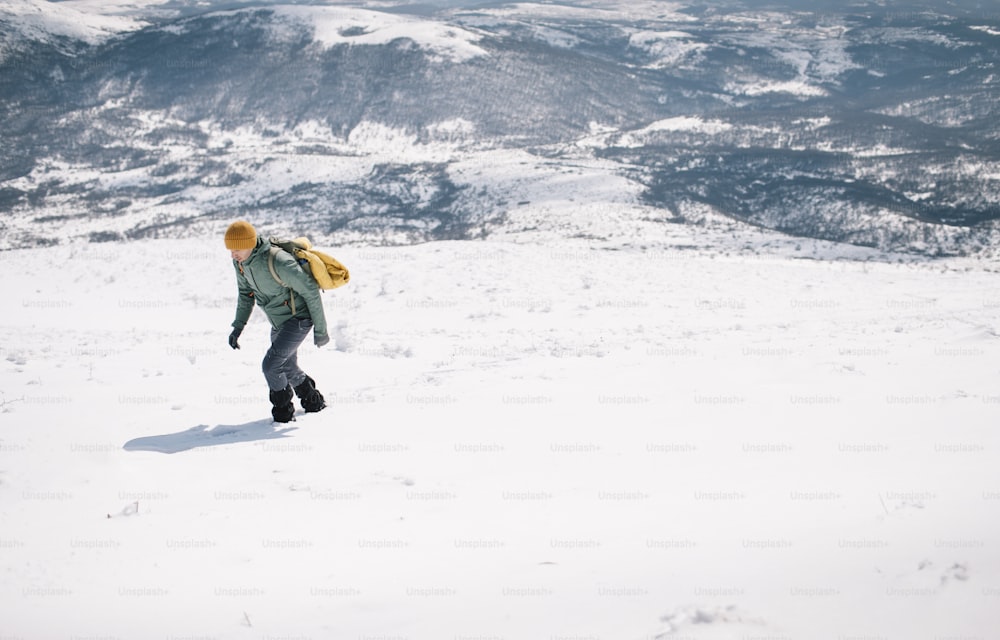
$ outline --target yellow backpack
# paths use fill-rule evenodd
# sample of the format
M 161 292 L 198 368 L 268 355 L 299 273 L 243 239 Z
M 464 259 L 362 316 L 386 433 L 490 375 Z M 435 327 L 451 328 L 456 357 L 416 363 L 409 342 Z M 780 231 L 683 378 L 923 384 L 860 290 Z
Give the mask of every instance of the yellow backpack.
M 350 277 L 348 269 L 341 263 L 330 255 L 313 249 L 312 244 L 307 238 L 301 237 L 291 240 L 284 240 L 273 237 L 269 239 L 271 246 L 268 264 L 271 274 L 278 283 L 285 287 L 289 287 L 278 275 L 274 267 L 274 255 L 279 250 L 285 250 L 295 258 L 303 269 L 312 275 L 320 290 L 329 290 L 348 284 Z

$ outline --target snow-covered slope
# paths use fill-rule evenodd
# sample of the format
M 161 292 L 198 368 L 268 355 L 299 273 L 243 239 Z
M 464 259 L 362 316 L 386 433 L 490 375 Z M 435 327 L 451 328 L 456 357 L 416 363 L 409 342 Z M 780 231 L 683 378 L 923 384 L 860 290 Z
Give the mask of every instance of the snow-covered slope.
M 299 359 L 327 396 L 329 408 L 285 426 L 271 425 L 260 365 L 268 329 L 259 313 L 243 334 L 239 352 L 225 345 L 235 301 L 232 269 L 215 228 L 197 239 L 69 245 L 0 253 L 7 308 L 0 352 L 0 594 L 4 638 L 613 638 L 626 640 L 692 638 L 986 638 L 998 627 L 1000 488 L 996 471 L 999 343 L 996 336 L 997 273 L 984 263 L 899 261 L 858 249 L 854 260 L 837 259 L 845 250 L 820 243 L 797 247 L 778 236 L 735 228 L 723 233 L 672 224 L 645 246 L 540 236 L 528 226 L 500 241 L 429 243 L 405 248 L 345 247 L 332 249 L 352 270 L 352 284 L 324 296 L 334 341 L 325 349 L 304 346 Z
M 328 48 L 343 45 L 369 46 L 390 44 L 400 40 L 411 42 L 416 46 L 431 51 L 431 56 L 458 62 L 487 54 L 474 43 L 480 39 L 481 35 L 441 22 L 414 18 L 383 12 L 352 8 L 348 9 L 310 6 L 281 6 L 276 9 L 275 15 L 278 20 L 301 24 L 311 30 L 316 41 Z
M 7 0 L 0 7 L 0 23 L 4 28 L 0 30 L 0 64 L 8 54 L 28 42 L 39 42 L 57 45 L 61 42 L 80 42 L 90 45 L 99 44 L 114 36 L 141 28 L 148 24 L 140 19 L 125 15 L 108 15 L 104 13 L 73 8 L 70 3 L 52 2 L 45 0 Z

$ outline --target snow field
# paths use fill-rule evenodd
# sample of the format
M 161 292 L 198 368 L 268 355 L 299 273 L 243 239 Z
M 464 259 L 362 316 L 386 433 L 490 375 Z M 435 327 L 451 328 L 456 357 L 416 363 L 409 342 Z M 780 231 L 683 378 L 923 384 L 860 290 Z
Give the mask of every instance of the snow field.
M 324 295 L 333 341 L 321 351 L 306 342 L 299 359 L 329 400 L 329 409 L 284 426 L 271 424 L 260 366 L 269 329 L 258 311 L 233 352 L 225 343 L 235 306 L 232 270 L 222 241 L 163 240 L 121 245 L 77 245 L 0 253 L 9 305 L 0 364 L 0 602 L 5 602 L 3 633 L 10 637 L 227 638 L 705 638 L 982 637 L 997 624 L 999 491 L 995 469 L 997 394 L 996 275 L 982 262 L 905 263 L 835 259 L 836 246 L 817 249 L 827 260 L 802 260 L 776 240 L 758 235 L 734 238 L 729 250 L 692 247 L 691 228 L 671 227 L 646 247 L 509 233 L 504 241 L 439 243 L 393 248 L 350 246 L 331 250 L 353 270 L 350 286 Z

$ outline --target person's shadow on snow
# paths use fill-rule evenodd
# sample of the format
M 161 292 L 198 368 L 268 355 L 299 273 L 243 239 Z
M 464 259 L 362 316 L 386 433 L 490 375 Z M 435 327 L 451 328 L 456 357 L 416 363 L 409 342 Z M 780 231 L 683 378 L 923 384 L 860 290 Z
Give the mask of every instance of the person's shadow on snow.
M 200 425 L 184 431 L 168 434 L 139 437 L 124 443 L 123 448 L 127 451 L 151 451 L 169 454 L 186 451 L 197 448 L 283 438 L 287 437 L 288 432 L 296 430 L 295 426 L 284 426 L 280 427 L 268 418 L 240 425 L 220 425 L 210 428 L 206 425 Z

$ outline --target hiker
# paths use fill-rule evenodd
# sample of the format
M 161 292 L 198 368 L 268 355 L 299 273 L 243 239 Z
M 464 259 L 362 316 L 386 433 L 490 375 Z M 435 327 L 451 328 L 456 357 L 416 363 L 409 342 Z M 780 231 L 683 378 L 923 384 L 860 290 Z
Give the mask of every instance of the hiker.
M 262 362 L 263 373 L 269 387 L 273 420 L 284 423 L 294 420 L 293 390 L 306 412 L 318 412 L 326 406 L 323 396 L 316 388 L 314 380 L 300 369 L 297 363 L 297 350 L 312 328 L 316 347 L 322 347 L 329 342 L 326 320 L 318 286 L 311 276 L 301 269 L 295 258 L 286 251 L 272 247 L 269 240 L 259 236 L 253 226 L 245 221 L 236 221 L 229 226 L 225 235 L 225 246 L 231 252 L 238 288 L 237 310 L 228 344 L 234 349 L 240 349 L 238 340 L 253 310 L 254 302 L 263 309 L 271 324 L 271 345 Z

